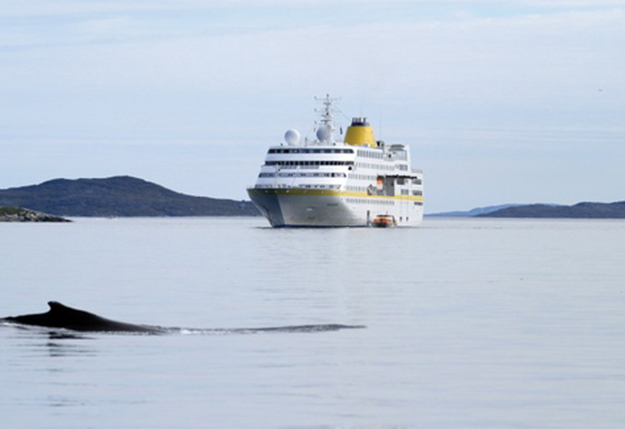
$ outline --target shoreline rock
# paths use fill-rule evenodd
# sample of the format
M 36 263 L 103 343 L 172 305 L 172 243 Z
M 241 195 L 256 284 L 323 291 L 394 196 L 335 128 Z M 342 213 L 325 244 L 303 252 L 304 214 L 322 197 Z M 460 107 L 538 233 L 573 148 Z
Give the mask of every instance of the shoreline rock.
M 4 207 L 0 206 L 0 222 L 71 222 L 71 220 L 32 210 L 19 207 Z

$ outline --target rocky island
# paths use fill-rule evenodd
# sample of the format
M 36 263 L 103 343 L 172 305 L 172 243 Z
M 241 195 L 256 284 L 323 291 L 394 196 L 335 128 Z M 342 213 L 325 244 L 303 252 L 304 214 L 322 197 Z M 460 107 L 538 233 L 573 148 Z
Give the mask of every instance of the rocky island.
M 60 217 L 52 215 L 18 207 L 8 207 L 0 206 L 0 222 L 71 222 L 70 220 Z

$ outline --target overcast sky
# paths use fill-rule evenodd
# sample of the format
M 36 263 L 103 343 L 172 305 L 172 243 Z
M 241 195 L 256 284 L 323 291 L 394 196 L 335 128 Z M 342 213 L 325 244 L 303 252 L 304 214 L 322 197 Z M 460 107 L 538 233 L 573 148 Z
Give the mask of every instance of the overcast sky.
M 605 201 L 625 200 L 625 0 L 463 0 L 311 1 L 91 0 L 0 0 L 0 189 L 40 183 L 49 179 L 133 175 L 191 195 L 246 199 L 245 187 L 254 183 L 268 146 L 282 141 L 286 128 L 297 128 L 306 136 L 316 118 L 314 96 L 339 96 L 343 126 L 351 116 L 368 116 L 379 140 L 411 144 L 414 166 L 425 170 L 426 213 L 506 203 Z

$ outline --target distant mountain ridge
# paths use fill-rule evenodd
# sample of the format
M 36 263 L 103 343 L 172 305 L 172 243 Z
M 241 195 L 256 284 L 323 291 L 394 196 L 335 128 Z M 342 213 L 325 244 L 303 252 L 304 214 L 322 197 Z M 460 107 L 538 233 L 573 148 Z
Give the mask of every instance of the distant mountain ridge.
M 569 218 L 616 219 L 625 219 L 625 201 L 608 203 L 584 202 L 569 206 L 563 205 L 555 205 L 539 204 L 525 205 L 510 207 L 484 214 L 481 214 L 476 217 L 520 218 Z
M 256 216 L 261 215 L 251 201 L 238 201 L 185 195 L 144 180 L 128 176 L 117 176 L 108 178 L 94 179 L 56 179 L 36 185 L 0 190 L 0 206 L 22 207 L 59 216 L 100 217 L 182 216 Z
M 432 217 L 485 217 L 508 218 L 556 218 L 625 219 L 625 201 L 609 203 L 583 202 L 571 206 L 551 204 L 508 204 L 496 206 L 481 207 L 466 211 L 458 211 L 432 214 L 426 215 Z
M 457 211 L 428 214 L 425 216 L 432 217 L 474 217 L 480 215 L 491 213 L 502 209 L 512 207 L 518 206 L 521 204 L 505 204 L 503 205 L 489 206 L 476 208 L 466 211 Z

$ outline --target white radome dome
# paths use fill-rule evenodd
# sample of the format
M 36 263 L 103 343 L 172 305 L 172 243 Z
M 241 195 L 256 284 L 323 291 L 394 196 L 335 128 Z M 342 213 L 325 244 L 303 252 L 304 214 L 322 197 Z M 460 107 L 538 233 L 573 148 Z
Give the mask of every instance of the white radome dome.
M 284 136 L 285 140 L 287 144 L 292 146 L 298 144 L 300 137 L 300 133 L 295 129 L 291 129 L 287 130 Z
M 325 141 L 329 140 L 331 135 L 331 131 L 330 127 L 326 126 L 320 126 L 317 130 L 316 135 L 319 141 Z

